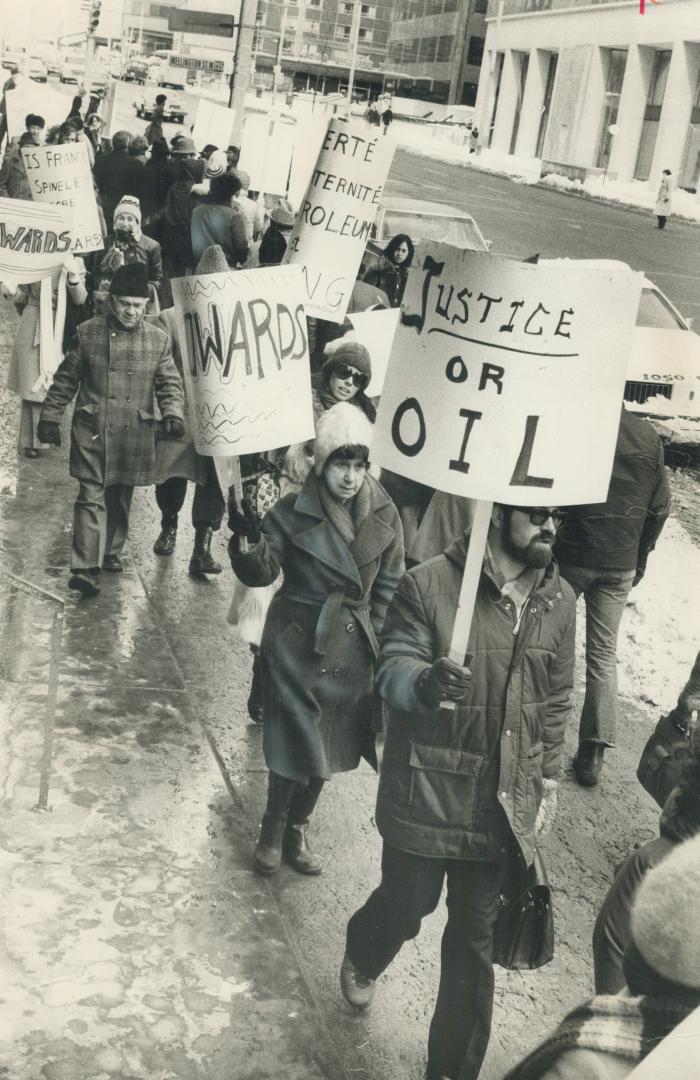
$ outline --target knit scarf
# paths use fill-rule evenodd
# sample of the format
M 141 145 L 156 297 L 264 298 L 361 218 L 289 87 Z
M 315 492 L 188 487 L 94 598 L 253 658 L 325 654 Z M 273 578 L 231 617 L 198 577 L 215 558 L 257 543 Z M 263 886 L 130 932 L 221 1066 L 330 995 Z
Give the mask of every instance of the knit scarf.
M 695 1006 L 690 1002 L 679 998 L 642 996 L 634 997 L 600 995 L 569 1013 L 550 1037 L 506 1075 L 505 1080 L 537 1080 L 555 1064 L 563 1053 L 574 1048 L 581 1048 L 619 1056 L 638 1063 L 692 1011 Z
M 55 313 L 53 303 L 53 286 L 51 278 L 45 278 L 40 281 L 39 315 L 37 330 L 39 353 L 39 375 L 32 389 L 33 394 L 50 388 L 54 374 L 63 358 L 62 350 L 67 301 L 67 272 L 64 266 L 60 273 L 57 285 Z
M 362 523 L 368 515 L 370 511 L 371 498 L 368 484 L 366 478 L 358 492 L 353 498 L 344 503 L 334 497 L 321 479 L 319 486 L 319 493 L 321 505 L 325 515 L 331 522 L 348 546 L 352 543 Z

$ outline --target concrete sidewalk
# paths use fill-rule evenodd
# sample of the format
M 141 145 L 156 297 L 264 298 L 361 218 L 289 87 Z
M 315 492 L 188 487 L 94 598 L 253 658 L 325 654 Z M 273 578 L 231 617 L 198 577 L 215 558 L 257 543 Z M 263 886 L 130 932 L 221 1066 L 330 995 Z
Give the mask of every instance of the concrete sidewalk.
M 100 601 L 78 601 L 64 589 L 74 483 L 67 478 L 65 449 L 19 465 L 15 494 L 0 496 L 0 622 L 5 736 L 0 747 L 0 891 L 3 913 L 0 935 L 0 1075 L 11 1080 L 224 1080 L 283 1077 L 312 1079 L 344 1077 L 270 887 L 252 873 L 248 829 L 219 769 L 178 665 L 135 571 L 103 579 Z M 16 589 L 8 571 L 66 599 L 54 735 L 45 723 L 53 605 Z M 36 810 L 42 780 L 48 783 L 47 811 Z

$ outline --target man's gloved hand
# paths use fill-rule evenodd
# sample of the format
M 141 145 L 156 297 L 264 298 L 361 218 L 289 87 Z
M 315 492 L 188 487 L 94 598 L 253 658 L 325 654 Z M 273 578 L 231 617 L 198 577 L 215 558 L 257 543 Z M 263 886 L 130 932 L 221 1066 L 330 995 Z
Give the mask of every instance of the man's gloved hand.
M 241 511 L 237 507 L 233 498 L 229 498 L 228 511 L 228 525 L 231 531 L 237 535 L 246 538 L 251 544 L 255 544 L 260 540 L 261 532 L 250 499 L 245 496 L 242 501 Z
M 638 585 L 643 578 L 645 573 L 645 566 L 637 566 L 636 568 L 635 575 L 632 582 L 632 588 Z
M 419 680 L 419 693 L 425 702 L 434 706 L 444 701 L 457 702 L 461 701 L 467 693 L 472 679 L 472 673 L 470 668 L 461 666 L 447 657 L 440 657 L 421 676 Z
M 181 418 L 174 416 L 167 416 L 162 419 L 160 426 L 161 430 L 161 437 L 164 439 L 178 439 L 183 437 L 185 433 L 185 425 Z
M 558 800 L 558 780 L 543 778 L 543 796 L 538 811 L 535 826 L 535 834 L 537 839 L 541 839 L 547 836 L 554 822 L 556 816 Z
M 55 421 L 39 420 L 37 427 L 37 435 L 38 439 L 41 443 L 53 445 L 57 447 L 61 447 L 61 436 L 59 424 Z

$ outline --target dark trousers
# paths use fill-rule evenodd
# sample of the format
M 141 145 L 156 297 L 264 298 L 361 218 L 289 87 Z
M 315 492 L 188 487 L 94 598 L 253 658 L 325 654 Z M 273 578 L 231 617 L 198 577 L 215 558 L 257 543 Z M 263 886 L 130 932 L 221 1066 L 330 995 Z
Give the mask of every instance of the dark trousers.
M 213 464 L 210 458 L 209 462 L 206 481 L 203 485 L 196 484 L 192 507 L 192 524 L 194 528 L 208 527 L 218 531 L 222 521 L 225 505 Z M 187 479 L 180 477 L 172 477 L 155 487 L 156 502 L 161 512 L 161 524 L 163 528 L 169 525 L 177 525 L 178 516 L 183 507 L 187 489 Z
M 429 1036 L 428 1078 L 445 1076 L 455 1080 L 476 1080 L 486 1052 L 491 1029 L 494 983 L 492 960 L 492 940 L 498 898 L 508 866 L 507 861 L 467 861 L 424 857 L 403 852 L 385 843 L 382 851 L 382 881 L 362 908 L 353 915 L 347 927 L 347 955 L 362 975 L 375 979 L 386 969 L 405 941 L 418 935 L 422 918 L 437 909 L 445 875 L 447 879 L 447 922 L 442 938 L 440 984 Z
M 657 215 L 657 220 L 658 224 L 657 227 L 662 230 L 665 226 L 667 221 L 667 216 L 663 215 Z

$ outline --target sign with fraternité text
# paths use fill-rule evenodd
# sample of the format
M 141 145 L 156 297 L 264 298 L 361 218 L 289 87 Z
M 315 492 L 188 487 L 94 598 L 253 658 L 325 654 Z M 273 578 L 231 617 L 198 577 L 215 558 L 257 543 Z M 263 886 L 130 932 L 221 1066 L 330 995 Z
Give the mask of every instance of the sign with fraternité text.
M 423 242 L 418 245 L 404 295 L 401 321 L 395 336 L 380 403 L 371 455 L 374 463 L 447 493 L 515 505 L 564 505 L 606 500 L 618 430 L 629 351 L 643 278 L 627 268 L 584 268 L 526 264 L 446 245 Z

